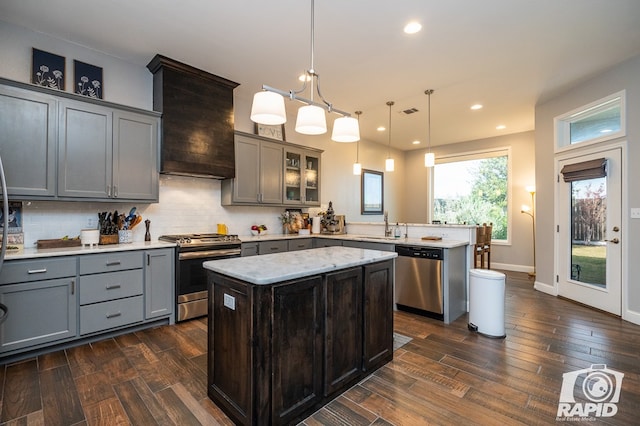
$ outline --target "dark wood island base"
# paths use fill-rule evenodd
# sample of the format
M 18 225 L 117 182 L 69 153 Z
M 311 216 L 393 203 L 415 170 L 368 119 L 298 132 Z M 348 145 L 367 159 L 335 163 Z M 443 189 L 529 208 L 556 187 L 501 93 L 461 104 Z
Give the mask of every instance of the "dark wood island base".
M 235 422 L 246 425 L 291 424 L 302 420 L 393 358 L 393 291 L 394 263 L 392 259 L 270 284 L 254 284 L 209 270 L 208 396 Z

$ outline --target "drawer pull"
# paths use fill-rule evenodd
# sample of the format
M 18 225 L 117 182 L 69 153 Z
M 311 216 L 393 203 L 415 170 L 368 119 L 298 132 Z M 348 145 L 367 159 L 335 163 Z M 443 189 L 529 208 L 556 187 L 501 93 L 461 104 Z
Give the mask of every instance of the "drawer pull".
M 120 284 L 113 284 L 111 285 L 106 285 L 106 290 L 118 289 L 122 287 L 121 286 Z
M 116 266 L 121 264 L 121 262 L 120 260 L 116 260 L 114 261 L 110 261 L 106 263 L 106 266 Z
M 107 319 L 118 317 L 122 315 L 122 313 L 120 312 L 116 312 L 118 313 L 108 314 L 106 316 Z
M 28 270 L 28 274 L 33 274 L 46 273 L 47 271 L 47 269 L 46 268 L 41 268 L 43 269 Z

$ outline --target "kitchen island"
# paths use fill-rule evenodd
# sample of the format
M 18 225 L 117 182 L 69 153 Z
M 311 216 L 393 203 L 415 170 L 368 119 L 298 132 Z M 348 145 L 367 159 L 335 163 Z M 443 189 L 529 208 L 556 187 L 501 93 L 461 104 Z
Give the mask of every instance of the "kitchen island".
M 252 257 L 217 260 L 203 263 L 209 274 L 208 396 L 234 421 L 241 424 L 289 424 L 301 420 L 393 358 L 393 285 L 395 253 L 346 247 L 328 247 Z

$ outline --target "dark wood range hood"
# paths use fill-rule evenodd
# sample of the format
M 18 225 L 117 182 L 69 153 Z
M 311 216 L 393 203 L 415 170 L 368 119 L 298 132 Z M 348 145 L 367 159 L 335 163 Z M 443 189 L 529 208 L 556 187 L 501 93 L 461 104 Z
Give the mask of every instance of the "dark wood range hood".
M 205 177 L 222 179 L 235 177 L 234 140 L 234 122 L 233 89 L 239 85 L 234 82 L 157 54 L 146 67 L 154 74 L 153 87 L 153 109 L 162 113 L 161 173 Z

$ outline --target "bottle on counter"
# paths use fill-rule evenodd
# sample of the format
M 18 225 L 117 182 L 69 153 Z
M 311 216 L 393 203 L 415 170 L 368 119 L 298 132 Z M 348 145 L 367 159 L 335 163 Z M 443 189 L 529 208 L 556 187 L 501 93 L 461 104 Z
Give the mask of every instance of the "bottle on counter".
M 401 230 L 399 224 L 400 223 L 396 223 L 396 225 L 394 231 L 394 237 L 396 238 L 400 238 L 401 234 Z

